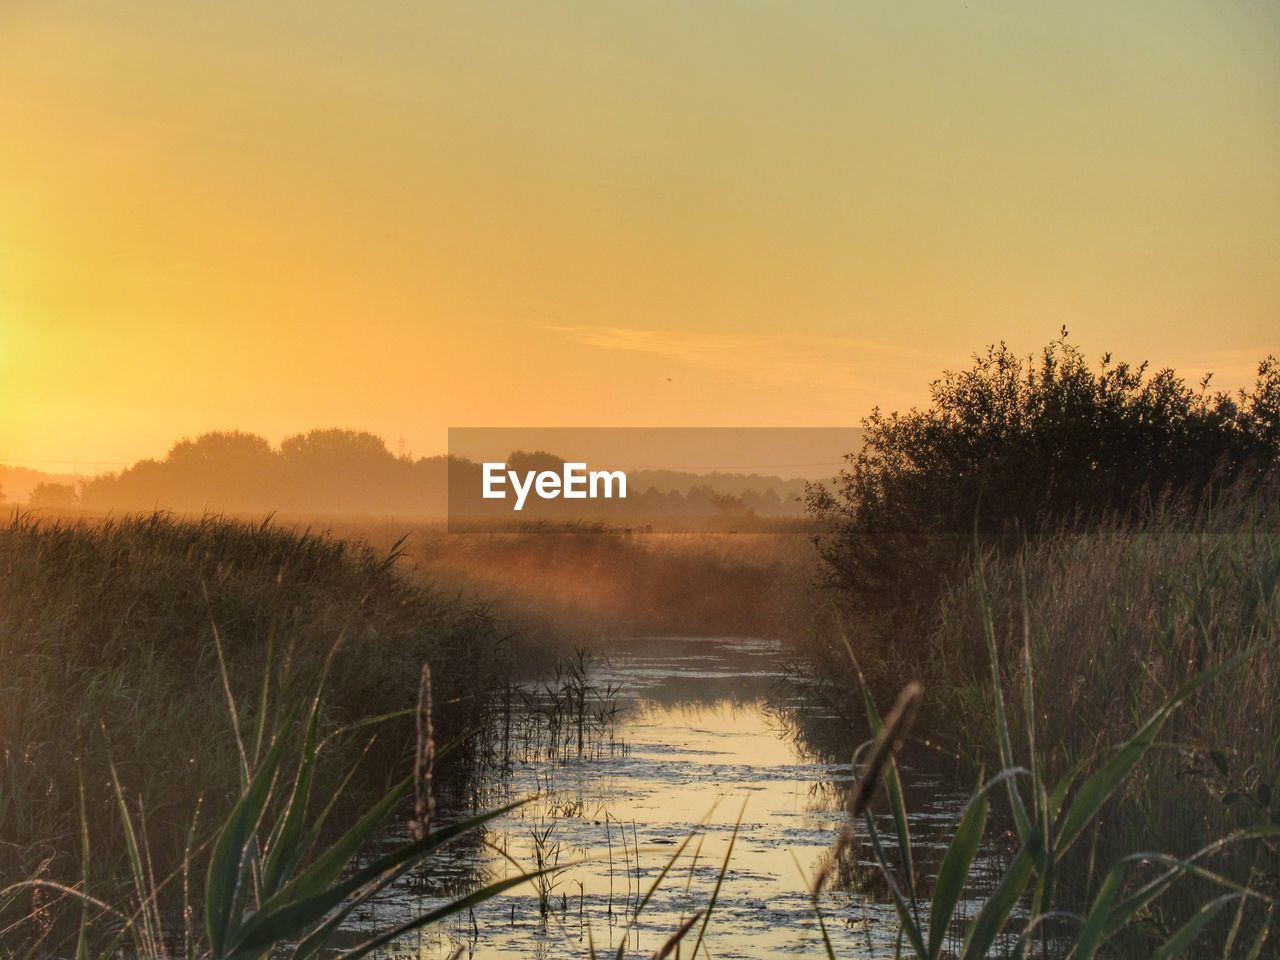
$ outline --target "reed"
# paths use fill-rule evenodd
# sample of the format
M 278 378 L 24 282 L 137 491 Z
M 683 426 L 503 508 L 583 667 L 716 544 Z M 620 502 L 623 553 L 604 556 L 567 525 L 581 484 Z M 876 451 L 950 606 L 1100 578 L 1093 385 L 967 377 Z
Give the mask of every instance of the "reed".
M 81 910 L 74 936 L 76 960 L 106 960 L 123 955 L 140 960 L 264 960 L 268 957 L 311 960 L 324 955 L 358 960 L 419 929 L 440 922 L 524 882 L 543 882 L 547 869 L 522 872 L 484 886 L 349 946 L 341 936 L 343 922 L 450 842 L 523 805 L 524 799 L 441 827 L 430 825 L 431 783 L 429 768 L 421 765 L 335 834 L 327 828 L 341 797 L 319 797 L 316 788 L 324 743 L 321 738 L 322 695 L 318 691 L 304 717 L 296 707 L 261 743 L 261 752 L 245 753 L 241 789 L 221 828 L 197 843 L 195 823 L 181 868 L 165 876 L 156 872 L 151 856 L 144 805 L 131 806 L 118 779 L 113 779 L 119 817 L 118 827 L 128 853 L 129 880 L 100 898 L 91 891 L 89 823 L 82 815 L 82 881 L 73 886 L 36 877 L 0 890 L 0 901 L 30 891 L 48 892 Z M 66 938 L 35 909 L 9 926 L 24 936 L 21 949 L 30 956 L 59 956 Z M 410 840 L 387 851 L 365 852 L 393 814 L 411 798 L 416 798 Z M 436 753 L 429 721 L 419 737 L 416 755 L 428 758 Z M 207 852 L 207 865 L 193 883 L 193 854 Z M 234 696 L 227 694 L 232 730 L 238 730 L 240 712 Z M 174 911 L 169 889 L 181 878 L 182 909 Z M 429 681 L 424 671 L 422 703 L 430 704 Z M 286 773 L 286 754 L 296 753 L 292 775 Z
M 1059 776 L 1103 750 L 1139 718 L 1153 715 L 1170 694 L 1197 676 L 1248 652 L 1248 664 L 1204 689 L 1170 718 L 1159 744 L 1120 792 L 1118 803 L 1089 839 L 1107 857 L 1153 848 L 1186 857 L 1224 834 L 1280 821 L 1280 645 L 1280 515 L 1274 501 L 1255 499 L 1201 515 L 1190 526 L 1161 519 L 1098 531 L 1086 537 L 1063 534 L 1030 546 L 1012 558 L 983 557 L 949 597 L 928 660 L 953 724 L 966 735 L 965 750 L 990 757 L 1002 747 L 988 704 L 995 677 L 980 674 L 958 639 L 962 630 L 989 630 L 999 654 L 1010 710 L 1036 718 L 1009 731 L 1015 749 L 1038 754 L 1049 776 Z M 1221 868 L 1244 885 L 1273 872 L 1259 846 L 1242 845 L 1220 854 Z M 1152 924 L 1169 930 L 1198 909 L 1200 889 L 1189 883 L 1152 908 Z M 1063 881 L 1083 893 L 1096 888 L 1102 874 L 1082 851 L 1066 863 Z
M 1189 955 L 1220 916 L 1230 911 L 1230 921 L 1217 930 L 1216 952 L 1225 957 L 1258 958 L 1267 940 L 1277 899 L 1264 874 L 1252 870 L 1243 883 L 1220 871 L 1223 856 L 1244 849 L 1252 863 L 1274 863 L 1280 846 L 1280 823 L 1260 821 L 1233 830 L 1182 856 L 1142 849 L 1111 858 L 1100 870 L 1102 881 L 1085 892 L 1063 880 L 1074 847 L 1096 830 L 1126 791 L 1144 782 L 1144 767 L 1179 713 L 1192 710 L 1197 699 L 1254 668 L 1266 645 L 1241 648 L 1191 676 L 1165 697 L 1122 741 L 1076 763 L 1059 776 L 1051 775 L 1039 742 L 1030 617 L 1024 608 L 1020 713 L 1010 711 L 984 563 L 979 559 L 974 570 L 978 614 L 990 669 L 990 709 L 1000 763 L 997 774 L 980 781 L 958 819 L 933 884 L 926 917 L 918 896 L 903 793 L 894 787 L 897 774 L 894 755 L 920 691 L 909 686 L 886 721 L 880 720 L 869 688 L 863 687 L 868 722 L 876 736 L 850 795 L 850 821 L 833 849 L 833 858 L 843 854 L 860 827 L 892 897 L 907 950 L 919 960 L 940 960 L 987 828 L 993 795 L 1004 795 L 1018 842 L 1017 852 L 971 921 L 965 922 L 959 960 L 976 960 L 996 952 L 1089 960 L 1114 943 L 1163 960 Z M 1200 900 L 1168 930 L 1154 923 L 1160 905 L 1179 884 L 1190 887 Z M 870 796 L 882 779 L 898 837 L 896 852 L 884 842 L 871 809 Z M 813 886 L 815 909 L 827 873 L 821 870 Z
M 1239 829 L 1280 821 L 1280 593 L 1280 503 L 1274 488 L 1260 487 L 1245 496 L 1221 496 L 1213 506 L 1191 511 L 1184 502 L 1157 506 L 1145 519 L 1099 524 L 1085 533 L 1062 528 L 1010 549 L 1008 544 L 981 548 L 954 572 L 928 628 L 914 633 L 881 630 L 872 622 L 854 619 L 849 630 L 814 634 L 804 647 L 811 656 L 799 679 L 815 685 L 852 725 L 860 722 L 862 690 L 868 687 L 879 695 L 917 680 L 929 690 L 917 729 L 935 748 L 988 768 L 1002 769 L 1010 750 L 1037 755 L 1048 778 L 1059 778 L 1119 742 L 1192 678 L 1248 650 L 1249 664 L 1207 687 L 1170 717 L 1159 746 L 1123 784 L 1107 816 L 1092 825 L 1088 840 L 1063 861 L 1059 881 L 1084 898 L 1103 880 L 1098 864 L 1146 849 L 1184 857 Z M 1170 931 L 1198 910 L 1205 890 L 1194 883 L 1181 884 L 1149 909 L 1151 928 Z M 1272 873 L 1259 846 L 1245 844 L 1219 852 L 1220 866 L 1240 884 L 1255 884 Z M 998 687 L 1013 716 L 1033 715 L 1034 723 L 1001 726 L 992 704 Z M 998 655 L 999 672 L 992 672 L 991 643 Z M 846 647 L 857 651 L 856 669 Z
M 0 660 L 5 668 L 0 706 L 0 869 L 6 877 L 53 879 L 76 875 L 81 820 L 94 835 L 93 871 L 103 879 L 129 869 L 133 851 L 120 821 L 122 795 L 133 818 L 145 811 L 149 861 L 158 877 L 180 870 L 188 853 L 201 863 L 208 852 L 188 849 L 193 812 L 201 808 L 203 824 L 216 823 L 230 811 L 244 782 L 246 761 L 263 755 L 270 733 L 282 724 L 287 706 L 308 698 L 327 662 L 333 663 L 318 723 L 331 762 L 315 770 L 318 791 L 335 792 L 359 756 L 368 756 L 344 793 L 340 813 L 354 814 L 413 768 L 414 702 L 422 663 L 429 663 L 434 683 L 436 736 L 454 740 L 486 718 L 492 689 L 509 665 L 508 647 L 494 619 L 476 604 L 435 593 L 397 573 L 402 547 L 377 550 L 367 544 L 264 523 L 252 524 L 215 517 L 183 521 L 161 514 L 86 522 L 39 520 L 17 513 L 0 530 Z M 43 894 L 27 888 L 4 916 L 24 915 Z M 228 693 L 237 701 L 234 722 L 226 722 Z
M 978 960 L 992 956 L 1092 960 L 1096 957 L 1149 956 L 1160 960 L 1207 955 L 1257 960 L 1271 941 L 1279 897 L 1265 871 L 1253 870 L 1242 883 L 1224 869 L 1240 851 L 1255 864 L 1275 863 L 1280 847 L 1280 823 L 1258 821 L 1204 841 L 1185 855 L 1146 848 L 1093 857 L 1099 880 L 1085 891 L 1066 881 L 1074 852 L 1090 843 L 1129 791 L 1145 784 L 1146 770 L 1180 716 L 1194 711 L 1199 700 L 1253 669 L 1268 647 L 1257 645 L 1238 650 L 1185 680 L 1119 738 L 1059 775 L 1051 775 L 1038 737 L 1029 616 L 1016 665 L 1003 664 L 982 562 L 975 569 L 981 640 L 988 654 L 990 704 L 999 761 L 993 776 L 982 774 L 955 822 L 934 876 L 920 877 L 897 760 L 925 694 L 918 685 L 908 684 L 887 716 L 881 718 L 870 686 L 860 687 L 866 720 L 874 737 L 854 751 L 855 780 L 848 793 L 848 819 L 809 886 L 813 909 L 827 960 L 836 958 L 821 903 L 824 888 L 841 859 L 870 857 L 895 908 L 900 932 L 895 955 L 925 960 Z M 993 880 L 973 872 L 994 827 L 993 806 L 1001 800 L 1016 842 L 1013 855 Z M 696 925 L 695 957 L 719 902 L 733 894 L 722 886 L 729 864 L 727 857 L 706 904 L 672 934 L 653 956 L 670 956 Z M 1161 906 L 1184 892 L 1176 924 L 1162 924 Z M 894 837 L 886 837 L 877 814 L 887 806 Z M 965 899 L 978 901 L 976 913 L 965 917 L 958 909 Z M 657 879 L 665 877 L 688 843 L 688 837 Z M 1019 698 L 1005 691 L 1021 686 Z M 648 896 L 630 920 L 635 923 Z

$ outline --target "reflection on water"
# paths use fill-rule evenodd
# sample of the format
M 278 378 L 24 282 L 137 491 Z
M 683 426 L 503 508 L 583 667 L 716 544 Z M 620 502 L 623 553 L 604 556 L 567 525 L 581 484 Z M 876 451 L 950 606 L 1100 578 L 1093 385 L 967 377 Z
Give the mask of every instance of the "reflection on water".
M 517 763 L 488 783 L 490 804 L 537 793 L 537 800 L 495 822 L 483 839 L 466 839 L 387 894 L 351 925 L 352 939 L 423 912 L 484 882 L 510 876 L 539 863 L 566 867 L 542 883 L 527 883 L 444 924 L 407 938 L 384 956 L 437 958 L 463 947 L 463 955 L 501 958 L 586 957 L 589 936 L 599 952 L 615 952 L 639 903 L 674 854 L 680 853 L 630 932 L 627 956 L 648 956 L 712 896 L 739 815 L 741 823 L 717 904 L 705 933 L 710 953 L 718 958 L 814 956 L 822 949 L 804 878 L 813 875 L 843 819 L 841 800 L 849 782 L 848 764 L 822 762 L 800 747 L 785 717 L 817 709 L 800 699 L 783 700 L 783 652 L 770 640 L 700 639 L 638 640 L 592 669 L 593 684 L 617 684 L 620 709 L 612 749 L 579 761 Z M 830 935 L 842 957 L 870 956 L 875 946 L 891 948 L 898 930 L 866 850 L 836 871 L 840 882 L 822 901 Z M 908 770 L 915 844 L 925 857 L 926 874 L 961 806 L 961 793 L 941 779 Z M 681 953 L 689 957 L 700 928 L 694 925 Z

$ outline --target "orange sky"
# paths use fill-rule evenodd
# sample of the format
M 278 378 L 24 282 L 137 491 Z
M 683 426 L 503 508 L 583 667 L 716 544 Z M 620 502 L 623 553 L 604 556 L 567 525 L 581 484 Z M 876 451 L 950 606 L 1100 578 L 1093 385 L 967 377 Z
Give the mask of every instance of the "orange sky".
M 872 407 L 918 403 L 930 378 L 995 338 L 1029 351 L 1067 324 L 1080 345 L 1243 383 L 1254 360 L 1280 349 L 1280 11 L 1275 2 L 793 2 L 352 3 L 348 0 L 217 3 L 0 0 L 0 462 L 84 461 L 81 470 L 163 453 L 177 436 L 233 426 L 279 437 L 316 425 L 367 427 L 422 454 L 442 450 L 448 425 L 846 425 Z

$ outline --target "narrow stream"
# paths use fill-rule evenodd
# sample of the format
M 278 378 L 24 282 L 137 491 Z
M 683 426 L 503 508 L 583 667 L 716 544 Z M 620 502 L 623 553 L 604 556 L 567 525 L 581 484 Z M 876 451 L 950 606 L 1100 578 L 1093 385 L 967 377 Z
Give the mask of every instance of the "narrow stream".
M 704 941 L 714 958 L 771 958 L 825 955 L 806 888 L 845 818 L 841 808 L 850 777 L 848 763 L 823 762 L 796 733 L 795 711 L 809 711 L 809 727 L 823 722 L 816 705 L 799 698 L 784 680 L 784 653 L 776 642 L 756 639 L 648 638 L 623 645 L 588 670 L 593 689 L 612 691 L 619 710 L 609 736 L 563 761 L 514 762 L 484 786 L 489 805 L 534 794 L 537 799 L 493 822 L 483 836 L 459 842 L 381 898 L 349 925 L 353 943 L 489 882 L 541 864 L 565 866 L 541 885 L 529 882 L 448 921 L 401 939 L 384 957 L 444 958 L 461 946 L 463 957 L 521 958 L 588 957 L 590 940 L 599 954 L 612 956 L 625 936 L 627 957 L 648 957 L 713 895 L 738 817 L 742 819 Z M 821 903 L 831 938 L 840 957 L 884 956 L 892 951 L 898 924 L 864 849 L 839 868 Z M 914 843 L 925 876 L 934 869 L 966 794 L 947 777 L 906 766 Z M 636 906 L 677 851 L 681 852 L 630 930 Z M 690 957 L 699 932 L 694 925 L 679 955 Z M 471 812 L 444 809 L 443 821 Z

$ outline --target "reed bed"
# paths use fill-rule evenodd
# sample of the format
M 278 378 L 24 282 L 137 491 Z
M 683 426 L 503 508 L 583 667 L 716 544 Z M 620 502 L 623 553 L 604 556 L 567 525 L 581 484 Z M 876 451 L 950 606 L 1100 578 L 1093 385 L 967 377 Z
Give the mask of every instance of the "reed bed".
M 1168 695 L 1202 672 L 1247 653 L 1248 664 L 1202 690 L 1170 719 L 1159 745 L 1130 780 L 1092 839 L 1096 851 L 1113 856 L 1150 848 L 1185 857 L 1214 838 L 1265 824 L 1280 824 L 1280 516 L 1273 502 L 1254 500 L 1200 516 L 1190 525 L 1162 520 L 1101 530 L 1087 536 L 1061 535 L 1029 546 L 1015 558 L 988 561 L 962 581 L 948 598 L 930 656 L 934 672 L 951 680 L 948 705 L 974 748 L 991 753 L 998 739 L 985 700 L 991 685 L 969 666 L 957 641 L 961 632 L 972 628 L 981 595 L 989 595 L 995 638 L 1012 673 L 1021 658 L 1014 653 L 1025 638 L 1032 666 L 1027 683 L 1008 683 L 1010 708 L 1021 713 L 1034 703 L 1036 723 L 1014 731 L 1024 750 L 1034 745 L 1056 777 L 1115 743 L 1136 718 L 1151 714 Z M 1241 845 L 1221 857 L 1220 868 L 1240 883 L 1280 892 L 1280 858 L 1274 845 Z M 1190 883 L 1152 909 L 1152 925 L 1168 927 L 1192 914 L 1199 893 Z M 1090 890 L 1102 879 L 1085 852 L 1067 865 L 1079 890 Z
M 41 520 L 16 514 L 0 531 L 0 779 L 0 867 L 7 878 L 78 876 L 81 814 L 95 840 L 94 871 L 115 876 L 129 862 L 129 842 L 120 822 L 120 795 L 133 815 L 144 809 L 151 867 L 165 874 L 183 861 L 193 826 L 208 830 L 231 810 L 242 784 L 244 749 L 257 753 L 291 706 L 309 696 L 327 662 L 332 666 L 318 726 L 332 761 L 322 767 L 323 789 L 335 788 L 359 755 L 367 755 L 345 801 L 355 810 L 412 767 L 415 699 L 420 666 L 429 662 L 435 678 L 438 736 L 452 738 L 476 725 L 499 678 L 510 670 L 510 652 L 495 621 L 481 606 L 435 593 L 395 572 L 401 553 L 301 530 L 208 517 L 184 521 L 162 514 L 87 522 Z M 22 913 L 42 903 L 34 888 L 3 909 Z M 228 690 L 241 706 L 234 725 L 225 719 Z
M 883 698 L 884 691 L 917 679 L 930 691 L 916 731 L 936 749 L 1000 770 L 1011 751 L 1035 755 L 1049 781 L 1095 763 L 1192 679 L 1245 655 L 1249 662 L 1208 684 L 1169 716 L 1155 745 L 1116 790 L 1113 802 L 1091 824 L 1089 835 L 1054 866 L 1063 899 L 1079 909 L 1105 880 L 1107 864 L 1146 851 L 1187 858 L 1223 836 L 1280 825 L 1280 504 L 1272 487 L 1244 497 L 1224 498 L 1212 509 L 1155 511 L 1142 520 L 1100 524 L 1087 532 L 1050 532 L 1010 550 L 1008 543 L 983 547 L 957 570 L 946 587 L 931 627 L 916 638 L 857 624 L 850 637 L 861 669 L 853 671 L 840 633 L 816 636 L 809 647 L 818 666 L 804 673 L 852 718 L 859 676 Z M 1119 955 L 1147 956 L 1159 931 L 1167 935 L 1197 915 L 1212 884 L 1191 878 L 1143 910 L 1146 939 L 1129 931 Z M 1280 854 L 1273 839 L 1230 846 L 1215 853 L 1216 870 L 1241 886 L 1273 896 L 1280 891 Z M 1001 691 L 1010 716 L 1029 718 L 1003 727 L 992 700 Z M 1229 922 L 1217 920 L 1220 951 Z M 993 655 L 1001 668 L 993 677 Z

